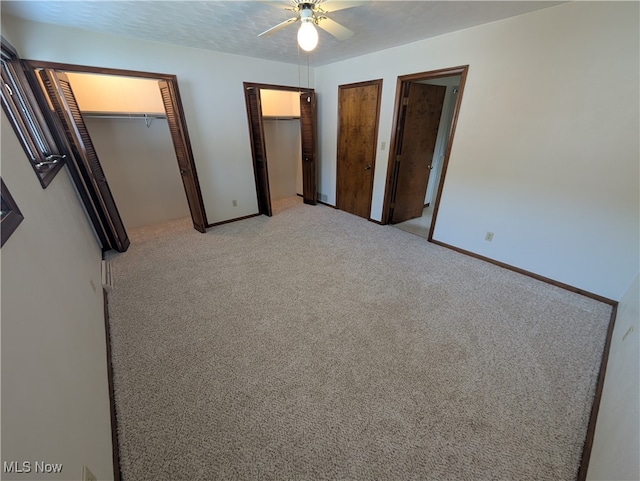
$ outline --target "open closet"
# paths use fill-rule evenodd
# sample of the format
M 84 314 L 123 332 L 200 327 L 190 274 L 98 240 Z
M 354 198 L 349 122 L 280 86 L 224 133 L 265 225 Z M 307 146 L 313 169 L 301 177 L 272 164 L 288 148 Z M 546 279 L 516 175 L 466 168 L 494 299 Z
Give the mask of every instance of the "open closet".
M 276 90 L 261 89 L 261 104 L 266 152 L 269 160 L 269 184 L 272 201 L 298 195 L 302 196 L 302 169 L 301 146 L 300 115 L 299 94 L 295 92 Z
M 163 102 L 157 80 L 105 75 L 67 72 L 68 77 L 89 134 L 92 140 L 119 211 L 125 228 L 129 229 L 190 216 L 189 209 L 176 160 Z
M 316 106 L 315 91 L 311 89 L 244 82 L 245 97 L 258 205 L 258 214 L 272 216 L 271 201 L 300 194 L 305 204 L 315 205 L 317 201 L 316 170 Z
M 27 61 L 26 75 L 58 141 L 64 149 L 67 167 L 103 250 L 126 251 L 130 243 L 120 209 L 126 214 L 128 228 L 166 221 L 190 214 L 194 229 L 204 233 L 208 225 L 176 76 L 168 74 L 151 73 L 34 61 Z M 98 149 L 105 158 L 100 161 L 92 136 L 98 139 Z M 178 194 L 176 178 L 182 180 L 183 194 Z M 114 197 L 108 176 L 113 180 L 118 201 Z M 174 156 L 170 156 L 166 145 L 173 145 Z M 188 214 L 184 207 L 184 200 L 188 207 Z M 170 157 L 176 163 L 167 162 Z

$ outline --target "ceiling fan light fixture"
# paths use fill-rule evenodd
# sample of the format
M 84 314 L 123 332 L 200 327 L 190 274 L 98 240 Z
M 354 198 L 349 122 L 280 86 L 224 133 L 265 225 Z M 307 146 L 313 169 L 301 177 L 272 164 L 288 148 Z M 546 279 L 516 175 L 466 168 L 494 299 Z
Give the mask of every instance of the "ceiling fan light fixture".
M 297 35 L 298 45 L 304 50 L 308 52 L 314 50 L 318 43 L 318 33 L 312 21 L 305 21 L 303 20 Z

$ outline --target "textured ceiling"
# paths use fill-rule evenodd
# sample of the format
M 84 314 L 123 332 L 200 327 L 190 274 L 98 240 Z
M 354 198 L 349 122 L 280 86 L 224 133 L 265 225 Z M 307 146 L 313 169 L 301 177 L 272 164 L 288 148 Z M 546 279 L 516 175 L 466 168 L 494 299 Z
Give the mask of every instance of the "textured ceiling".
M 1 1 L 1 13 L 39 22 L 49 23 L 135 38 L 291 63 L 307 62 L 306 53 L 299 53 L 296 41 L 297 24 L 288 26 L 267 37 L 257 38 L 260 33 L 294 15 L 284 9 L 291 2 L 227 1 L 157 1 L 149 0 L 123 1 Z M 318 66 L 380 50 L 556 5 L 564 2 L 522 1 L 367 1 L 358 6 L 330 13 L 328 17 L 354 31 L 354 36 L 341 42 L 319 28 L 320 41 L 309 61 L 312 66 Z M 336 0 L 327 0 L 327 5 L 340 3 Z

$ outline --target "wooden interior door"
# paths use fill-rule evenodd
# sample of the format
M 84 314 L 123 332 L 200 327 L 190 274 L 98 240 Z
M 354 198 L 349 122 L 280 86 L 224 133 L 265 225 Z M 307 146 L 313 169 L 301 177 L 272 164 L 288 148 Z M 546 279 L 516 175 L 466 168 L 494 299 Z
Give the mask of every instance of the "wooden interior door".
M 300 123 L 301 129 L 302 163 L 303 197 L 304 204 L 316 205 L 317 201 L 316 160 L 316 99 L 314 90 L 309 90 L 300 92 Z
M 51 69 L 45 69 L 38 71 L 53 106 L 63 127 L 72 152 L 75 167 L 81 175 L 84 187 L 89 194 L 98 214 L 109 244 L 102 246 L 106 249 L 114 249 L 120 252 L 126 251 L 129 246 L 130 242 L 94 147 L 83 119 L 68 78 L 64 73 L 55 71 Z
M 373 186 L 375 160 L 377 149 L 377 139 L 382 79 L 372 81 L 339 86 L 338 111 L 337 185 L 336 196 L 337 208 L 368 219 L 370 215 Z
M 194 161 L 186 128 L 186 124 L 176 108 L 180 104 L 177 84 L 164 80 L 159 80 L 159 86 L 166 114 L 172 140 L 176 154 L 186 196 L 190 210 L 194 228 L 200 232 L 206 232 L 207 222 L 200 188 Z
M 445 86 L 432 85 L 408 82 L 405 86 L 406 90 L 403 99 L 404 114 L 400 121 L 399 131 L 401 135 L 396 150 L 396 159 L 397 179 L 390 220 L 391 224 L 403 222 L 410 219 L 422 216 L 425 198 L 446 90 Z
M 259 213 L 268 216 L 272 216 L 266 149 L 261 107 L 260 89 L 256 87 L 245 84 L 245 94 L 251 141 L 251 146 L 254 165 L 254 173 L 256 185 L 258 208 Z

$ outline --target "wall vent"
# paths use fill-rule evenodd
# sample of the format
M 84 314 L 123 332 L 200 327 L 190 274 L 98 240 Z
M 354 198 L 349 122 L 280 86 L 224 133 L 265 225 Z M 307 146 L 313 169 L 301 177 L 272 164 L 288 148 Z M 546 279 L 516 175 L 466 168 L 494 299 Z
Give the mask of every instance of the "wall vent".
M 103 259 L 101 273 L 102 277 L 102 284 L 103 288 L 109 290 L 113 288 L 113 281 L 112 277 L 111 266 L 109 262 Z

